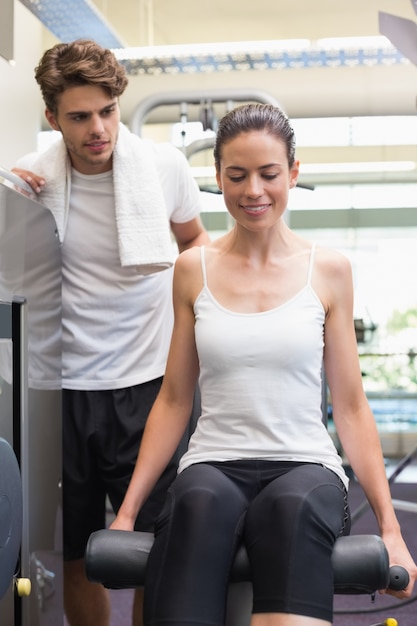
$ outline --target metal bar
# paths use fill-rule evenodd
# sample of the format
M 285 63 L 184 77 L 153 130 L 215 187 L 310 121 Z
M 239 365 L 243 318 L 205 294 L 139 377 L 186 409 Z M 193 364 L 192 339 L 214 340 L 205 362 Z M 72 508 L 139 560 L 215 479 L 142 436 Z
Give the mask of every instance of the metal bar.
M 400 510 L 406 511 L 414 513 L 417 513 L 417 503 L 414 503 L 409 501 L 394 499 L 393 498 L 392 502 L 395 509 Z
M 252 101 L 280 106 L 278 102 L 273 96 L 266 92 L 259 90 L 249 91 L 245 89 L 234 89 L 230 90 L 220 89 L 207 90 L 176 92 L 168 92 L 151 95 L 140 102 L 133 112 L 129 125 L 132 132 L 140 136 L 142 130 L 142 126 L 146 118 L 152 110 L 160 106 L 171 105 L 180 105 L 184 103 L 199 105 L 202 102 L 220 103 L 237 102 L 245 102 Z
M 399 462 L 394 470 L 390 475 L 388 481 L 390 484 L 393 483 L 400 474 L 411 462 L 417 454 L 417 446 Z

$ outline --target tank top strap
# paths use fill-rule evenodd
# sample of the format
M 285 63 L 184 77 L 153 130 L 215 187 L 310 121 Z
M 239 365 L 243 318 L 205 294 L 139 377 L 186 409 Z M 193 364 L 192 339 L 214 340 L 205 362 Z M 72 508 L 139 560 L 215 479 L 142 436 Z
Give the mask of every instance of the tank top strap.
M 207 278 L 205 260 L 205 247 L 203 244 L 200 248 L 201 269 L 202 270 L 203 282 L 204 287 L 207 287 Z
M 313 269 L 314 262 L 314 258 L 316 246 L 316 242 L 313 242 L 310 256 L 308 272 L 307 281 L 307 285 L 311 287 L 311 281 Z

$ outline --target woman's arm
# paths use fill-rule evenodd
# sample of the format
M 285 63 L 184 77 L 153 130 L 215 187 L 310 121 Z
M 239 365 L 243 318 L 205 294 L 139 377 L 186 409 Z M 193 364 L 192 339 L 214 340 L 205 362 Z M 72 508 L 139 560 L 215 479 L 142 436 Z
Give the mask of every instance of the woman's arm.
M 323 261 L 321 288 L 326 306 L 325 341 L 325 354 L 324 359 L 326 376 L 330 391 L 335 425 L 343 449 L 376 517 L 381 534 L 389 553 L 391 565 L 403 565 L 410 573 L 410 582 L 406 592 L 389 592 L 400 597 L 410 596 L 417 574 L 417 570 L 402 537 L 399 525 L 392 503 L 379 436 L 374 417 L 363 389 L 353 317 L 353 289 L 350 263 L 345 257 L 337 255 Z
M 194 251 L 189 251 L 184 258 L 179 257 L 176 263 L 174 274 L 173 295 L 175 319 L 167 365 L 162 386 L 147 420 L 135 468 L 125 497 L 116 518 L 110 527 L 114 529 L 132 530 L 139 510 L 143 504 L 174 453 L 186 428 L 191 414 L 193 398 L 198 376 L 198 362 L 194 337 L 194 329 L 193 298 L 190 287 L 193 285 L 192 270 Z

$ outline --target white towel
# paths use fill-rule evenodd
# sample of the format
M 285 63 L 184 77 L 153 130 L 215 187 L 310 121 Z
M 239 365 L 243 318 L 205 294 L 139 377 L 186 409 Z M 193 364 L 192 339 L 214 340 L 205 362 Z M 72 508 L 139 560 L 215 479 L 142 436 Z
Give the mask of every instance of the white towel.
M 124 125 L 120 124 L 119 135 L 113 156 L 113 173 L 116 220 L 120 261 L 122 266 L 135 266 L 139 274 L 148 274 L 160 271 L 172 266 L 174 261 L 174 254 L 165 202 L 160 182 L 158 178 L 153 147 L 151 143 L 143 140 L 129 131 Z M 44 152 L 26 157 L 19 161 L 18 167 L 31 170 L 45 178 L 46 183 L 39 200 L 52 211 L 56 221 L 60 241 L 64 240 L 70 188 L 71 167 L 64 141 L 60 138 Z

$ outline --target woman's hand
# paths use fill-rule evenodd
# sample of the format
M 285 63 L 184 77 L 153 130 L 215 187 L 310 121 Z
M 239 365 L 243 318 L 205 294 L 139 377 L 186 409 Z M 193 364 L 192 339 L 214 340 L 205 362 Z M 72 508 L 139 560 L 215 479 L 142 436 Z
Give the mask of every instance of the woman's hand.
M 110 530 L 114 530 L 133 531 L 134 529 L 134 521 L 132 521 L 119 515 L 117 515 L 115 519 L 109 527 Z
M 34 173 L 30 171 L 18 168 L 14 168 L 10 171 L 16 175 L 29 184 L 33 191 L 37 193 L 40 193 L 45 185 L 45 180 L 43 177 L 39 176 Z
M 390 566 L 399 565 L 407 570 L 409 577 L 409 583 L 405 589 L 396 591 L 391 589 L 384 590 L 380 593 L 385 593 L 401 599 L 409 598 L 412 594 L 414 585 L 417 578 L 417 567 L 412 558 L 401 535 L 399 536 L 395 533 L 393 537 L 390 533 L 383 534 L 382 538 L 387 548 L 389 556 Z

